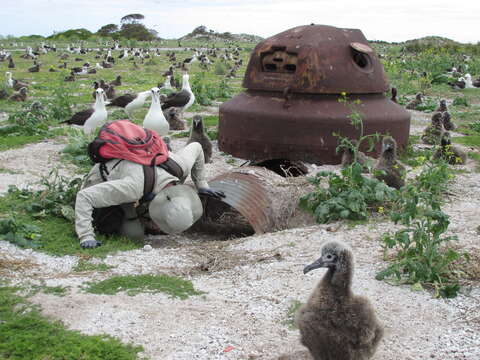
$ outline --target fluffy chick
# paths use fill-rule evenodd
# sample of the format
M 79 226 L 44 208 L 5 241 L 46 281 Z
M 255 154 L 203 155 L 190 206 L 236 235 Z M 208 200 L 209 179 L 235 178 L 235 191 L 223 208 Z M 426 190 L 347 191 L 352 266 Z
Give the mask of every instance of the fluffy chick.
M 449 112 L 447 111 L 446 111 L 442 113 L 442 122 L 445 129 L 445 130 L 450 131 L 452 131 L 456 129 L 456 126 L 451 119 L 451 116 Z
M 443 121 L 443 115 L 440 111 L 433 114 L 431 120 L 431 124 L 425 128 L 421 138 L 424 143 L 431 145 L 439 144 L 442 136 L 444 132 Z
M 423 96 L 421 93 L 417 93 L 415 99 L 411 101 L 411 102 L 407 104 L 406 109 L 408 109 L 415 110 L 417 106 L 423 102 Z
M 342 153 L 341 164 L 343 168 L 353 163 L 354 159 L 354 152 L 350 146 L 345 146 Z M 369 171 L 368 167 L 374 164 L 373 159 L 369 157 L 359 150 L 357 153 L 357 161 L 362 167 L 362 171 L 367 172 Z M 358 142 L 357 140 L 350 140 L 353 146 L 357 146 Z
M 212 145 L 210 140 L 208 136 L 205 132 L 202 116 L 196 115 L 193 118 L 191 130 L 189 139 L 187 145 L 193 142 L 197 142 L 201 144 L 204 154 L 206 163 L 210 163 L 212 155 Z
M 396 140 L 389 136 L 383 138 L 382 145 L 381 154 L 374 168 L 375 178 L 386 183 L 389 186 L 398 189 L 405 185 L 404 176 L 405 178 L 405 168 L 401 163 L 397 161 L 397 155 L 396 151 L 397 145 Z
M 185 130 L 186 126 L 185 121 L 181 119 L 179 115 L 180 113 L 178 108 L 173 107 L 168 109 L 164 110 L 164 115 L 168 122 L 171 130 Z
M 463 150 L 456 146 L 451 144 L 451 140 L 449 132 L 445 132 L 442 136 L 440 146 L 433 155 L 434 159 L 438 159 L 441 158 L 448 162 L 449 164 L 454 165 L 462 165 L 466 163 L 467 155 Z
M 383 328 L 378 320 L 373 307 L 367 298 L 359 296 L 353 294 L 351 288 L 354 261 L 351 249 L 341 242 L 333 241 L 325 244 L 322 248 L 320 258 L 304 268 L 304 274 L 321 267 L 329 268 L 310 296 L 307 303 L 300 308 L 296 316 L 296 323 L 300 331 L 302 344 L 306 346 L 315 360 L 367 360 L 373 356 L 383 335 Z
M 27 89 L 26 87 L 22 87 L 19 91 L 11 95 L 9 98 L 10 101 L 18 101 L 16 102 L 25 101 L 27 98 Z

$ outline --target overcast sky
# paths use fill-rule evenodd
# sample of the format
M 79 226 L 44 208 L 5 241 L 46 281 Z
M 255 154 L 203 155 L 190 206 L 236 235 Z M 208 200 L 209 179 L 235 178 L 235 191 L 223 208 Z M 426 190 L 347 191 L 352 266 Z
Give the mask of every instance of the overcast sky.
M 478 28 L 480 16 L 480 0 L 449 1 L 441 0 L 401 0 L 397 1 L 381 0 L 226 0 L 29 0 L 0 0 L 0 34 L 17 36 L 34 34 L 50 35 L 55 31 L 62 31 L 75 28 L 85 28 L 91 31 L 96 31 L 103 25 L 110 23 L 118 24 L 122 16 L 133 13 L 140 13 L 145 15 L 144 23 L 147 27 L 155 29 L 162 38 L 176 38 L 186 34 L 201 24 L 219 32 L 246 33 L 268 37 L 295 26 L 313 23 L 340 27 L 361 29 L 366 37 L 371 40 L 401 41 L 431 35 L 444 36 L 458 41 L 475 43 L 480 41 L 480 32 Z

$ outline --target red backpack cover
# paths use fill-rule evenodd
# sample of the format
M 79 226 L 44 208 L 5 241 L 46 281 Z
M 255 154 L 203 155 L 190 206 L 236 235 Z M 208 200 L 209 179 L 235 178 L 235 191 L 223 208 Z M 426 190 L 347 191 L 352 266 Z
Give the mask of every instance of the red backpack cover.
M 100 128 L 98 136 L 88 146 L 88 152 L 91 159 L 94 163 L 105 162 L 114 159 L 123 159 L 148 166 L 159 165 L 165 162 L 168 158 L 168 149 L 166 144 L 160 136 L 153 130 L 146 129 L 127 120 L 119 120 L 107 123 Z

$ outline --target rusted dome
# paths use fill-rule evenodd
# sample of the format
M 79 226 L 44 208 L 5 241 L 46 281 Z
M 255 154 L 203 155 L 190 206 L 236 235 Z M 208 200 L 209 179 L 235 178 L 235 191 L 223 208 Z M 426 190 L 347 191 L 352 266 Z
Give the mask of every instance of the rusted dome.
M 408 142 L 410 123 L 410 114 L 400 106 L 384 96 L 388 86 L 382 65 L 360 30 L 338 28 L 320 25 L 307 25 L 288 30 L 263 41 L 257 45 L 251 55 L 243 83 L 246 90 L 219 106 L 219 150 L 237 157 L 258 162 L 270 160 L 297 160 L 320 164 L 334 164 L 340 162 L 341 155 L 336 152 L 339 140 L 337 135 L 357 140 L 361 132 L 351 124 L 352 110 L 362 116 L 364 135 L 376 133 L 389 134 L 395 138 L 399 147 L 404 147 Z M 343 101 L 342 91 L 348 94 L 348 104 Z M 380 149 L 380 144 L 376 144 L 376 154 Z
M 375 52 L 370 46 L 361 31 L 357 29 L 342 29 L 330 26 L 320 25 L 307 25 L 293 28 L 278 34 L 259 43 L 255 48 L 251 56 L 243 83 L 244 87 L 250 90 L 277 91 L 283 91 L 287 88 L 293 93 L 324 94 L 337 94 L 344 92 L 355 94 L 381 93 L 388 90 L 388 86 L 382 66 Z

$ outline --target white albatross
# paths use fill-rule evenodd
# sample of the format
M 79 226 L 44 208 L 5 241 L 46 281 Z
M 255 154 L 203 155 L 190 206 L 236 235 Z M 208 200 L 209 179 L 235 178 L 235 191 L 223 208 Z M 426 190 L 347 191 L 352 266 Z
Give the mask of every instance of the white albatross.
M 189 82 L 189 75 L 185 72 L 182 78 L 182 88 L 180 92 L 170 94 L 162 106 L 163 110 L 167 109 L 171 107 L 176 107 L 180 108 L 182 112 L 189 108 L 195 101 L 195 97 L 190 87 Z
M 157 132 L 160 136 L 164 136 L 168 135 L 169 129 L 169 124 L 165 117 L 161 108 L 160 101 L 160 90 L 157 86 L 151 89 L 152 96 L 152 100 L 151 105 L 144 119 L 143 123 L 143 127 Z
M 107 119 L 108 115 L 105 105 L 105 96 L 103 88 L 96 88 L 96 100 L 94 106 L 94 111 L 92 115 L 86 120 L 83 126 L 84 133 L 88 135 L 92 133 L 96 129 L 105 123 Z

